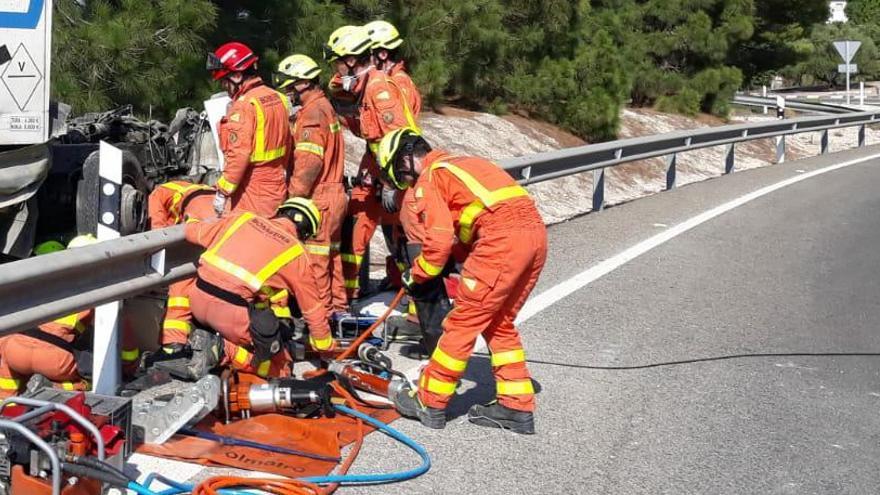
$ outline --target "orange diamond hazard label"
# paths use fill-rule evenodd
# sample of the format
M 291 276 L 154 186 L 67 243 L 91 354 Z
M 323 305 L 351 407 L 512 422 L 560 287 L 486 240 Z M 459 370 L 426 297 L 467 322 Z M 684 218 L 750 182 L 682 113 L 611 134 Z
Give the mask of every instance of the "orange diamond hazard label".
M 37 66 L 24 44 L 20 44 L 12 56 L 11 60 L 5 66 L 0 78 L 20 110 L 25 111 L 36 90 L 42 81 L 43 76 Z

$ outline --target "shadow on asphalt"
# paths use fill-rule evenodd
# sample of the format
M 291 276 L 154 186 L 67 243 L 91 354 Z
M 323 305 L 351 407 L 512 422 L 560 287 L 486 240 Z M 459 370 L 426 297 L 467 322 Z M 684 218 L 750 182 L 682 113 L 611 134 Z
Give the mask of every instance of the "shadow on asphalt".
M 485 404 L 495 399 L 495 380 L 491 369 L 490 360 L 488 356 L 474 354 L 470 359 L 463 380 L 475 382 L 476 386 L 471 387 L 462 393 L 458 393 L 451 401 L 447 409 L 447 417 L 450 421 L 465 415 L 470 407 L 475 404 Z M 542 387 L 539 381 L 532 379 L 536 394 L 540 394 Z

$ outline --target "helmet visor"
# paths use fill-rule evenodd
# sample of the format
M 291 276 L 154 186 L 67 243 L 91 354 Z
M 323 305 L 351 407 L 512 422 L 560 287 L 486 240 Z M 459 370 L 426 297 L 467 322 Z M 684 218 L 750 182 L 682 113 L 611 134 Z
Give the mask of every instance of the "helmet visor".
M 217 57 L 214 53 L 208 52 L 206 60 L 206 70 L 212 72 L 225 69 L 226 68 L 223 64 L 219 57 Z

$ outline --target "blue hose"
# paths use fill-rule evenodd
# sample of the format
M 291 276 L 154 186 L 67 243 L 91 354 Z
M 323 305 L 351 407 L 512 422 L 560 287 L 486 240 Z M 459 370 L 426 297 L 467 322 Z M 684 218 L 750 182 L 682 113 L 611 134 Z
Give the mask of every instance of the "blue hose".
M 382 422 L 348 407 L 340 405 L 334 405 L 335 409 L 347 415 L 357 418 L 370 424 L 389 436 L 405 445 L 419 454 L 422 464 L 416 468 L 395 473 L 334 475 L 299 478 L 300 481 L 322 484 L 338 483 L 343 485 L 350 484 L 380 484 L 404 481 L 420 476 L 429 470 L 431 466 L 430 457 L 425 448 L 401 432 Z M 152 472 L 145 480 L 144 484 L 148 487 L 157 480 L 171 487 L 159 493 L 152 492 L 142 487 L 144 491 L 133 490 L 140 495 L 176 495 L 190 492 L 196 487 L 192 485 L 175 482 Z M 251 492 L 228 490 L 223 490 L 220 492 L 229 495 L 252 495 Z

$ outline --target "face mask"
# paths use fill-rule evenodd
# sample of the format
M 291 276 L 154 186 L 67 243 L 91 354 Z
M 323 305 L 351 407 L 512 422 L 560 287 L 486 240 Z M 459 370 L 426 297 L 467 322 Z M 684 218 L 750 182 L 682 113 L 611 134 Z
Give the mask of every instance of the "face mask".
M 356 86 L 358 80 L 358 76 L 354 75 L 347 75 L 341 77 L 341 81 L 343 90 L 347 92 L 351 92 Z

